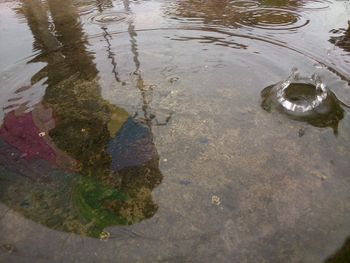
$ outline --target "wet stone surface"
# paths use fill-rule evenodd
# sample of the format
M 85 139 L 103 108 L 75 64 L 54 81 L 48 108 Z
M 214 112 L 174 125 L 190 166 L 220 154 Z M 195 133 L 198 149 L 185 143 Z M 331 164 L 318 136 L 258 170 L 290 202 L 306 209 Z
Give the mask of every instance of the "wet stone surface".
M 349 115 L 350 95 L 349 1 L 276 1 L 272 0 L 196 1 L 183 0 L 151 1 L 20 0 L 0 2 L 0 262 L 318 262 L 349 262 L 350 210 L 350 120 Z M 314 82 L 293 79 L 288 87 L 281 92 L 281 87 L 294 67 L 303 76 L 317 75 L 327 90 L 322 92 Z

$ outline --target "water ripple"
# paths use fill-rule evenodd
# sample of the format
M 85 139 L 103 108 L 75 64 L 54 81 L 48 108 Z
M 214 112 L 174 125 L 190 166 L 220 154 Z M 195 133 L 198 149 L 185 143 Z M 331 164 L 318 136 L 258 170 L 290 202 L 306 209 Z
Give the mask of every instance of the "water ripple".
M 332 2 L 327 0 L 304 0 L 278 1 L 261 0 L 260 2 L 259 0 L 261 8 L 262 7 L 271 8 L 285 8 L 297 10 L 303 9 L 304 10 L 317 10 L 329 8 L 329 7 Z
M 92 4 L 91 5 L 87 5 L 83 6 L 77 8 L 79 15 L 85 15 L 93 13 L 97 8 L 96 9 L 96 5 Z
M 124 22 L 129 20 L 130 18 L 130 14 L 121 11 L 115 12 L 109 12 L 97 14 L 93 15 L 94 16 L 89 17 L 88 21 L 91 23 L 98 24 L 107 24 L 112 23 L 114 24 Z
M 257 1 L 247 0 L 233 0 L 235 1 L 231 1 L 231 5 L 236 8 L 256 8 L 260 6 L 260 5 Z
M 338 134 L 338 127 L 339 123 L 344 117 L 344 110 L 341 106 L 345 106 L 330 89 L 328 89 L 319 76 L 315 74 L 311 77 L 300 77 L 295 69 L 291 76 L 286 80 L 270 86 L 266 88 L 261 92 L 262 100 L 261 106 L 268 112 L 275 110 L 285 114 L 295 120 L 307 122 L 313 126 L 321 128 L 330 127 L 333 129 L 334 134 Z
M 306 19 L 299 14 L 295 12 L 283 9 L 271 8 L 260 8 L 258 9 L 242 11 L 240 13 L 241 15 L 238 23 L 243 26 L 254 28 L 258 28 L 272 30 L 290 30 L 302 27 L 308 24 L 309 20 Z

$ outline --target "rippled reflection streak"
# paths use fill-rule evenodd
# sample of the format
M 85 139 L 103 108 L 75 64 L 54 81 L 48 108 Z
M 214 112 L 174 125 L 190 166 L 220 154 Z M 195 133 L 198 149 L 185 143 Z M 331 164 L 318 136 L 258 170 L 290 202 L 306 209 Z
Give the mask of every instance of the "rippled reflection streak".
M 348 22 L 348 28 L 346 29 L 342 29 L 330 31 L 336 34 L 338 34 L 338 36 L 332 36 L 329 41 L 342 49 L 347 52 L 350 52 L 350 19 Z
M 17 12 L 26 19 L 34 38 L 34 48 L 40 52 L 30 63 L 45 62 L 46 66 L 31 78 L 33 83 L 45 78 L 48 85 L 42 103 L 31 112 L 27 113 L 25 105 L 7 114 L 0 132 L 1 151 L 0 160 L 3 165 L 0 174 L 2 181 L 0 197 L 3 202 L 31 219 L 55 229 L 98 237 L 105 227 L 116 224 L 130 224 L 153 216 L 157 210 L 157 206 L 152 199 L 151 192 L 163 179 L 158 167 L 158 155 L 154 143 L 150 124 L 144 125 L 129 116 L 126 111 L 109 103 L 101 97 L 101 89 L 97 81 L 98 72 L 93 61 L 94 55 L 86 49 L 88 44 L 74 6 L 70 0 L 59 1 L 48 0 L 47 5 L 37 0 L 23 1 Z M 135 49 L 135 35 L 130 27 L 131 49 Z M 107 3 L 97 2 L 98 8 L 111 6 L 111 2 Z M 137 50 L 133 54 L 137 70 L 139 66 Z M 49 13 L 54 23 L 55 31 L 49 30 L 50 26 Z
M 301 7 L 307 3 L 309 1 L 305 0 L 260 0 L 261 6 L 268 7 L 273 7 L 296 8 Z
M 181 18 L 186 19 L 187 23 L 192 21 L 195 22 L 194 18 L 201 19 L 206 24 L 215 24 L 235 28 L 243 26 L 262 27 L 267 28 L 279 25 L 292 25 L 297 23 L 300 18 L 298 14 L 290 11 L 291 10 L 297 10 L 304 5 L 304 1 L 281 1 L 275 0 L 267 1 L 245 1 L 241 0 L 233 1 L 228 1 L 209 0 L 205 1 L 195 0 L 189 1 L 177 1 L 166 9 L 166 14 L 172 16 L 177 19 Z M 296 25 L 301 27 L 305 22 Z

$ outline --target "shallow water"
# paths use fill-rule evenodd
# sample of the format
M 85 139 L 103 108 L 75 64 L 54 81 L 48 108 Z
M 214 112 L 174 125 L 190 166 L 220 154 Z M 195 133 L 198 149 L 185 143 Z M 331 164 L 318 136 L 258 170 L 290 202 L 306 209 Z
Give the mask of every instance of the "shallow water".
M 7 262 L 157 262 L 323 262 L 346 262 L 348 243 L 343 244 L 350 234 L 350 186 L 349 167 L 350 149 L 350 36 L 349 31 L 350 1 L 256 1 L 252 0 L 220 1 L 209 0 L 117 1 L 26 0 L 22 1 L 0 1 L 0 165 L 0 261 Z M 278 109 L 271 94 L 262 91 L 286 80 L 293 68 L 297 68 L 303 76 L 318 74 L 329 90 L 330 97 L 329 111 L 320 111 L 305 118 L 295 118 Z M 293 99 L 304 98 L 302 94 L 295 94 Z

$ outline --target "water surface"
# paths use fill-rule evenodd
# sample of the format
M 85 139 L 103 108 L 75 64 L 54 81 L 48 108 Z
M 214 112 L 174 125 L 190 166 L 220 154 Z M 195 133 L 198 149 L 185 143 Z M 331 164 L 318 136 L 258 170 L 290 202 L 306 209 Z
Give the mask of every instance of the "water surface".
M 5 262 L 116 262 L 186 262 L 324 262 L 341 262 L 348 245 L 344 242 L 350 234 L 350 184 L 349 171 L 350 121 L 349 117 L 350 93 L 350 45 L 349 28 L 350 6 L 348 1 L 256 1 L 252 0 L 220 1 L 211 0 L 123 1 L 28 0 L 24 1 L 0 1 L 0 125 L 0 234 L 1 258 Z M 332 113 L 309 119 L 294 118 L 272 106 L 264 107 L 261 91 L 287 79 L 293 67 L 305 77 L 317 73 L 332 94 Z

